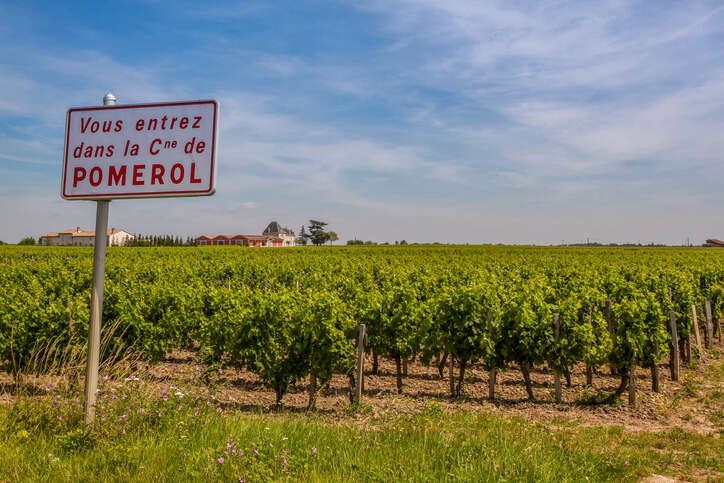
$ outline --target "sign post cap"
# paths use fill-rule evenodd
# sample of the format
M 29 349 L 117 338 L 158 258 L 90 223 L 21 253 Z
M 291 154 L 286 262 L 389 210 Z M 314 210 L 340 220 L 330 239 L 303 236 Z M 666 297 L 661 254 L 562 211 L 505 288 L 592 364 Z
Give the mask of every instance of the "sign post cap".
M 116 98 L 112 93 L 108 92 L 103 98 L 103 104 L 107 106 L 108 105 L 114 105 L 116 102 Z

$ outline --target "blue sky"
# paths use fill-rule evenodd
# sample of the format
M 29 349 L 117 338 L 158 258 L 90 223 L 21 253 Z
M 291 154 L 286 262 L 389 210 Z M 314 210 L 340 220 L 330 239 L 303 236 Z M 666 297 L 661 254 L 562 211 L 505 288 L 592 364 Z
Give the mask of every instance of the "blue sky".
M 688 236 L 696 244 L 709 237 L 724 237 L 724 2 L 504 2 L 411 0 L 294 2 L 157 2 L 0 2 L 0 241 L 17 242 L 21 237 L 77 226 L 93 229 L 95 203 L 59 199 L 65 111 L 70 107 L 96 105 L 109 90 L 123 103 L 215 98 L 221 106 L 218 194 L 208 198 L 113 201 L 110 208 L 110 225 L 135 232 L 192 235 L 207 233 L 259 233 L 271 219 L 296 229 L 310 218 L 327 220 L 343 241 L 350 238 L 468 243 L 556 243 L 586 240 L 681 243 Z

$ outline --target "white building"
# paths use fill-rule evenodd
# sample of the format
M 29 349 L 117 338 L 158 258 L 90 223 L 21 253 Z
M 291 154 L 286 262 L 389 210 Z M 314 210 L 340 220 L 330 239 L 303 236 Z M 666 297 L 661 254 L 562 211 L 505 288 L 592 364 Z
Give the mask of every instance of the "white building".
M 295 246 L 296 242 L 296 238 L 294 233 L 291 229 L 281 226 L 277 221 L 272 221 L 266 228 L 263 232 L 263 236 L 273 236 L 281 238 L 283 241 L 283 247 L 291 247 Z
M 82 230 L 79 226 L 78 228 L 66 230 L 59 232 L 47 233 L 40 238 L 40 245 L 57 246 L 94 246 L 95 242 L 95 233 Z M 133 235 L 123 230 L 113 228 L 107 231 L 108 246 L 123 246 L 129 240 L 135 238 Z

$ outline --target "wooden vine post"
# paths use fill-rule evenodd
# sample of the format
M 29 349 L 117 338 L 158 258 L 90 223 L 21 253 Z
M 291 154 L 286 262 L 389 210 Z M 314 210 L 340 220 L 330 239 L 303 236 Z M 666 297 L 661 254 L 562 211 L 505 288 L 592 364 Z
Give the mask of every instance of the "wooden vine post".
M 454 399 L 456 395 L 455 393 L 455 389 L 454 366 L 454 358 L 451 353 L 449 357 L 449 378 L 450 390 L 451 398 Z
M 679 362 L 678 339 L 677 329 L 676 322 L 676 316 L 674 311 L 670 311 L 670 315 L 671 337 L 671 341 L 673 348 L 670 354 L 670 363 L 671 377 L 673 381 L 679 381 Z
M 706 349 L 710 349 L 712 344 L 713 338 L 712 312 L 711 307 L 711 303 L 707 300 L 705 303 L 706 324 L 705 343 Z
M 692 307 L 692 314 L 694 330 L 696 343 L 699 350 L 700 355 L 702 350 L 700 334 L 697 315 L 696 309 L 696 305 L 692 303 L 691 309 Z
M 651 370 L 652 378 L 652 390 L 657 393 L 660 391 L 659 384 L 659 366 L 657 358 L 659 347 L 659 343 L 658 339 L 655 335 L 652 341 L 654 354 L 652 362 Z
M 561 381 L 559 371 L 556 369 L 554 369 L 554 375 L 555 393 L 556 403 L 562 403 L 562 396 Z M 558 347 L 560 327 L 559 314 L 554 312 L 553 316 L 554 328 L 555 354 L 559 353 L 558 352 Z
M 634 356 L 632 358 L 629 370 L 629 405 L 635 405 L 636 395 L 635 368 L 636 370 L 635 360 Z
M 356 400 L 358 403 L 362 401 L 362 396 L 364 380 L 364 348 L 366 325 L 364 324 L 359 324 L 359 329 L 357 361 L 357 377 L 355 389 L 356 391 Z
M 497 371 L 495 367 L 489 370 L 489 398 L 491 401 L 494 400 L 495 394 L 495 387 L 497 375 Z M 487 325 L 488 336 L 492 338 L 492 315 L 490 311 L 488 311 L 488 327 Z
M 593 368 L 590 364 L 586 364 L 586 385 L 588 386 L 592 386 L 593 378 Z M 593 326 L 590 315 L 587 319 L 587 323 L 591 328 L 593 332 Z M 589 347 L 593 345 L 593 343 L 589 341 Z M 596 334 L 597 344 L 598 342 L 598 337 Z

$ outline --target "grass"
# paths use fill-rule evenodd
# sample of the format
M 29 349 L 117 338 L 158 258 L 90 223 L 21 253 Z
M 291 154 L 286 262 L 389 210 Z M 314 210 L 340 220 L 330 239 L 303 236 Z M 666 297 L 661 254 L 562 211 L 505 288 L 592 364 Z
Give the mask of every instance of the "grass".
M 71 427 L 42 423 L 48 412 L 48 402 L 35 400 L 0 408 L 0 458 L 0 481 L 239 481 L 239 477 L 249 481 L 344 481 L 352 479 L 366 481 L 406 480 L 411 481 L 635 481 L 649 474 L 664 474 L 687 478 L 704 475 L 721 478 L 724 473 L 724 442 L 719 438 L 703 436 L 676 429 L 659 433 L 626 433 L 622 427 L 571 427 L 555 428 L 526 420 L 460 410 L 448 413 L 433 403 L 417 414 L 368 420 L 348 419 L 342 424 L 315 414 L 264 413 L 254 414 L 231 411 L 220 413 L 209 410 L 190 422 L 184 415 L 167 419 L 164 424 L 151 427 L 143 420 L 130 423 L 126 432 L 85 432 L 79 422 Z

